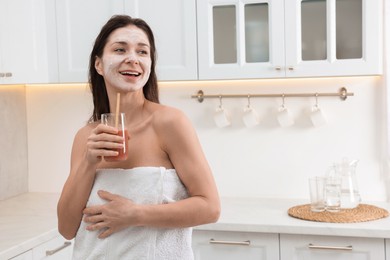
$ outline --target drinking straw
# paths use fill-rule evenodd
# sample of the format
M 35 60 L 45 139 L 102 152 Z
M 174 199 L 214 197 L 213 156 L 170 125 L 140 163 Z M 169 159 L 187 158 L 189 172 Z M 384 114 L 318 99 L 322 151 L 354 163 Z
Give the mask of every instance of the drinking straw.
M 117 93 L 116 107 L 115 116 L 115 128 L 118 128 L 119 115 L 120 99 L 120 93 Z

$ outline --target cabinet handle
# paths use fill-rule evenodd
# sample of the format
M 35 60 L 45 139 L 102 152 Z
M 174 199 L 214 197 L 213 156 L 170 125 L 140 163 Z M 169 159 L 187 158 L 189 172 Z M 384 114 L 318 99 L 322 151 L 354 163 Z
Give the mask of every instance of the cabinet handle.
M 51 250 L 47 250 L 46 252 L 46 256 L 48 256 L 53 255 L 59 251 L 60 251 L 67 247 L 71 245 L 71 242 L 67 241 L 65 242 L 64 243 L 64 244 L 55 249 Z
M 346 246 L 331 246 L 317 245 L 309 244 L 308 247 L 310 249 L 317 249 L 334 250 L 346 250 L 350 251 L 353 250 L 353 246 L 352 245 Z
M 276 69 L 274 70 L 280 71 L 282 69 L 280 68 L 282 67 L 278 66 L 274 68 Z
M 287 68 L 289 69 L 287 70 L 293 71 L 294 69 L 295 68 L 291 66 Z
M 232 245 L 242 245 L 249 246 L 250 244 L 250 240 L 242 241 L 230 241 L 218 240 L 214 240 L 213 238 L 211 239 L 210 239 L 209 243 L 211 244 L 215 244 Z
M 12 77 L 12 73 L 11 72 L 7 72 L 6 74 L 5 72 L 5 77 Z

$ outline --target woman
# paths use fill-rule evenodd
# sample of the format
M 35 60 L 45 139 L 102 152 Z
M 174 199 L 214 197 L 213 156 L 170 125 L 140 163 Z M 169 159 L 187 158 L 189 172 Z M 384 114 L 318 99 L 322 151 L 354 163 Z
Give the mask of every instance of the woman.
M 72 150 L 70 174 L 64 186 L 58 205 L 58 224 L 60 233 L 67 239 L 75 238 L 74 259 L 192 259 L 191 242 L 191 227 L 198 225 L 217 221 L 220 213 L 220 204 L 217 189 L 210 169 L 192 125 L 181 111 L 159 104 L 157 82 L 155 71 L 155 46 L 153 34 L 148 25 L 142 20 L 120 15 L 111 18 L 103 27 L 95 42 L 90 58 L 89 79 L 94 102 L 93 121 L 79 130 L 75 137 Z M 117 156 L 115 149 L 121 148 L 122 138 L 116 135 L 117 129 L 99 123 L 101 114 L 115 111 L 117 93 L 120 93 L 120 111 L 125 113 L 128 131 L 130 135 L 128 142 L 129 155 L 125 161 L 112 162 L 104 160 L 104 157 Z

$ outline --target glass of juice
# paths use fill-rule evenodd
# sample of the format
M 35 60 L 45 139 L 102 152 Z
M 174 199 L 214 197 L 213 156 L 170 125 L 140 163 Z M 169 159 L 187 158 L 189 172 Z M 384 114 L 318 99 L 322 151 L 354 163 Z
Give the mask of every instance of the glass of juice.
M 126 128 L 125 113 L 120 113 L 117 115 L 114 113 L 105 113 L 101 115 L 101 122 L 102 124 L 110 126 L 115 127 L 118 129 L 118 135 L 122 137 L 123 137 L 124 141 L 123 142 L 123 148 L 119 149 L 113 149 L 119 153 L 117 156 L 105 156 L 105 160 L 108 161 L 122 161 L 127 159 L 128 155 L 128 142 L 129 134 L 127 129 Z

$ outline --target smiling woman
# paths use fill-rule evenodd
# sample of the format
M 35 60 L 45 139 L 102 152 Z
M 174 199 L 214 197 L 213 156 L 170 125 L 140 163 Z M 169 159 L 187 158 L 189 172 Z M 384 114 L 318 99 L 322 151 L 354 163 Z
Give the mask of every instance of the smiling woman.
M 89 76 L 94 104 L 94 109 L 90 123 L 80 129 L 75 137 L 72 150 L 70 174 L 64 186 L 58 205 L 58 223 L 60 232 L 67 240 L 76 237 L 73 259 L 100 259 L 106 257 L 110 259 L 193 259 L 191 244 L 192 226 L 214 222 L 219 218 L 220 210 L 219 197 L 212 173 L 193 127 L 184 113 L 174 108 L 159 104 L 157 80 L 155 72 L 155 47 L 153 34 L 149 26 L 142 20 L 122 15 L 112 17 L 102 29 L 96 40 L 90 58 L 90 72 Z M 125 114 L 126 128 L 129 132 L 128 147 L 128 159 L 120 161 L 107 161 L 103 158 L 117 155 L 117 150 L 122 147 L 123 138 L 117 135 L 118 129 L 97 122 L 103 113 L 117 111 Z M 120 104 L 117 110 L 115 104 Z

